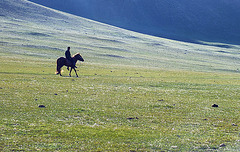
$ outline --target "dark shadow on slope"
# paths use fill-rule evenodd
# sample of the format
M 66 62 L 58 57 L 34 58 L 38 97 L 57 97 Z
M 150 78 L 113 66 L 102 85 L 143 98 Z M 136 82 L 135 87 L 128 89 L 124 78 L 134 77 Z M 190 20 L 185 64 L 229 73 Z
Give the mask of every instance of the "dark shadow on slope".
M 122 56 L 110 54 L 100 54 L 100 56 L 105 56 L 107 57 L 120 58 L 124 59 L 127 58 Z
M 197 43 L 199 41 L 220 42 L 234 44 L 240 44 L 240 1 L 234 0 L 235 1 L 223 0 L 198 0 L 194 1 L 184 0 L 179 1 L 173 0 L 139 0 L 135 1 L 131 0 L 87 0 L 68 0 L 70 1 L 63 0 L 53 1 L 29 0 L 37 3 L 59 10 L 80 16 L 119 27 L 145 34 L 193 43 Z

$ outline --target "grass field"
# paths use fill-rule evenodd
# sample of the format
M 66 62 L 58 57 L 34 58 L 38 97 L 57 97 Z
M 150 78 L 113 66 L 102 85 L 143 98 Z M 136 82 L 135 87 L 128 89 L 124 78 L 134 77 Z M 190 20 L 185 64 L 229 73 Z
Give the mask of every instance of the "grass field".
M 21 0 L 16 1 L 4 0 L 0 5 L 0 102 L 0 151 L 239 151 L 240 147 L 240 95 L 240 80 L 239 73 L 240 61 L 239 46 L 227 44 L 208 42 L 188 43 L 159 38 L 132 32 L 56 11 Z M 68 77 L 68 70 L 63 67 L 63 77 L 54 74 L 56 67 L 56 59 L 64 55 L 64 51 L 70 45 L 72 49 L 72 54 L 80 52 L 85 60 L 85 62 L 77 64 L 79 77 Z M 220 107 L 211 107 L 215 103 Z
M 206 73 L 181 71 L 170 71 L 155 69 L 140 68 L 128 66 L 113 66 L 97 64 L 83 64 L 78 68 L 80 77 L 69 77 L 65 67 L 62 77 L 54 75 L 55 63 L 50 60 L 31 57 L 27 60 L 19 56 L 14 58 L 9 56 L 1 56 L 0 74 L 1 100 L 0 106 L 1 116 L 0 124 L 1 124 L 0 151 L 73 151 L 77 150 L 92 151 L 214 151 L 223 150 L 236 151 L 240 149 L 239 136 L 239 110 L 240 100 L 239 96 L 240 86 L 239 74 Z M 219 108 L 214 108 L 211 104 L 218 104 Z M 221 143 L 227 146 L 220 147 Z M 38 106 L 44 105 L 45 109 Z

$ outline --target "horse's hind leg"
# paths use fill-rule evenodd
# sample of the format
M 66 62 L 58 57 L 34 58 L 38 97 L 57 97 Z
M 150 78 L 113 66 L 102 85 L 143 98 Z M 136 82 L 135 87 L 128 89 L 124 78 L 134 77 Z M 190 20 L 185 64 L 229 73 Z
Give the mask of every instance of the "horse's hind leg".
M 71 68 L 69 74 L 70 78 L 71 77 L 72 67 Z

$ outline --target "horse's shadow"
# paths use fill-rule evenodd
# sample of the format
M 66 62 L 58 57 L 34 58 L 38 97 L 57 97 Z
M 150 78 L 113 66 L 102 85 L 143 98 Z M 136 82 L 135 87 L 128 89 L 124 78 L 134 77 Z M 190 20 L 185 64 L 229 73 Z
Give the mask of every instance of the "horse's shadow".
M 77 74 L 76 77 L 69 76 L 65 75 L 61 75 L 61 77 L 68 78 L 79 78 L 79 76 Z M 77 70 L 75 71 L 80 71 L 78 70 Z

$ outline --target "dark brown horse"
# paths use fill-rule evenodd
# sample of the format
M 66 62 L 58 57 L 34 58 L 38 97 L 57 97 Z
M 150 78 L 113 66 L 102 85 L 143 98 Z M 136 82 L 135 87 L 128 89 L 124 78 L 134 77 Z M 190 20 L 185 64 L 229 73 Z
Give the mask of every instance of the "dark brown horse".
M 64 57 L 61 57 L 57 59 L 57 65 L 56 74 L 60 74 L 60 76 L 62 76 L 61 73 L 61 68 L 64 66 L 71 67 L 69 74 L 70 78 L 71 77 L 71 73 L 73 68 L 75 72 L 77 77 L 78 77 L 78 75 L 75 68 L 76 63 L 78 60 L 83 62 L 84 60 L 80 54 L 78 53 L 76 54 L 72 57 L 74 62 L 75 63 L 71 64 L 71 61 L 70 61 Z

